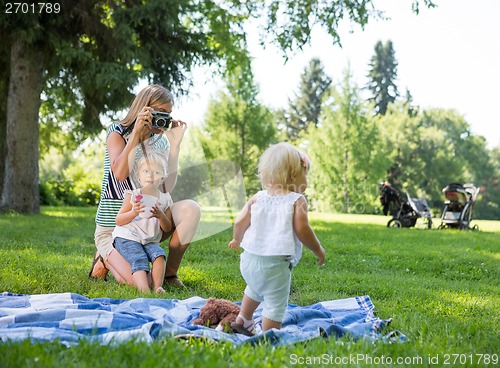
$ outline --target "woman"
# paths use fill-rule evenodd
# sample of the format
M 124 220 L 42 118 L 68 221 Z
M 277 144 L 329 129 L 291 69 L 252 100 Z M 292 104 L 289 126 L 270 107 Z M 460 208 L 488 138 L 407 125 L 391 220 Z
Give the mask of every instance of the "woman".
M 130 265 L 113 247 L 112 233 L 116 223 L 116 217 L 122 205 L 125 190 L 132 190 L 135 186 L 131 183 L 129 158 L 134 156 L 137 149 L 149 149 L 169 151 L 168 162 L 169 175 L 164 181 L 164 192 L 171 192 L 176 184 L 180 145 L 187 126 L 185 122 L 178 120 L 171 120 L 172 128 L 167 131 L 153 127 L 152 111 L 171 113 L 174 103 L 172 94 L 160 85 L 149 85 L 139 92 L 133 101 L 125 118 L 117 124 L 112 124 L 108 130 L 101 197 L 96 216 L 95 242 L 97 250 L 89 277 L 101 279 L 105 279 L 109 270 L 118 282 L 135 286 Z M 163 234 L 162 241 L 170 237 L 164 283 L 184 287 L 183 283 L 177 277 L 178 269 L 183 256 L 196 231 L 201 215 L 200 206 L 192 200 L 183 200 L 173 204 L 168 214 L 174 226 L 172 231 Z

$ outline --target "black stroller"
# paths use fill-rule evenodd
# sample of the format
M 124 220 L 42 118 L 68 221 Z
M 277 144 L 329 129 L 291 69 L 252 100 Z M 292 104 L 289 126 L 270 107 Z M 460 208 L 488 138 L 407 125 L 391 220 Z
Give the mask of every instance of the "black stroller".
M 424 198 L 412 198 L 406 191 L 406 198 L 402 200 L 397 190 L 393 188 L 389 182 L 380 183 L 380 200 L 383 207 L 383 211 L 384 215 L 391 214 L 393 218 L 387 222 L 387 227 L 415 227 L 418 218 L 422 218 L 425 227 L 429 229 L 432 227 L 432 217 L 429 206 Z
M 474 225 L 471 229 L 470 224 L 472 217 L 472 210 L 480 189 L 471 183 L 462 185 L 458 183 L 451 183 L 442 190 L 446 198 L 445 205 L 441 219 L 442 222 L 438 229 L 452 228 L 464 230 L 478 230 L 478 226 Z

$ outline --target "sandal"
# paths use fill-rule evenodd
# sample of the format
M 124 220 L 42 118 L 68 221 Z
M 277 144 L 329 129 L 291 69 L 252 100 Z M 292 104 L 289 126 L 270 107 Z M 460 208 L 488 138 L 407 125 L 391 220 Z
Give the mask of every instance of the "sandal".
M 177 275 L 174 275 L 170 276 L 165 276 L 164 279 L 164 285 L 170 285 L 182 288 L 186 288 L 186 287 L 178 277 Z
M 238 324 L 236 321 L 230 324 L 231 329 L 232 329 L 237 333 L 242 334 L 248 336 L 254 336 L 256 332 L 255 329 L 255 324 L 252 318 L 249 320 L 240 314 L 236 317 L 243 321 L 243 324 Z
M 104 261 L 103 257 L 97 252 L 96 253 L 95 258 L 94 258 L 91 269 L 89 273 L 89 278 L 94 279 L 101 279 L 105 281 L 107 281 L 107 275 L 109 271 L 106 267 Z M 100 261 L 102 265 L 103 266 L 96 270 L 95 268 L 96 266 Z

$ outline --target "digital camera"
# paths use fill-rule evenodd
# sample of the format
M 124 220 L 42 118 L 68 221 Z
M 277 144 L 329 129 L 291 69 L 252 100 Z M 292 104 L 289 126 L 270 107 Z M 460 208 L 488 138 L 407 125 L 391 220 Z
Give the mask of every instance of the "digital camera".
M 167 129 L 170 127 L 172 119 L 171 115 L 167 112 L 155 111 L 151 111 L 151 114 L 153 118 L 152 121 L 152 128 L 156 129 L 158 128 Z

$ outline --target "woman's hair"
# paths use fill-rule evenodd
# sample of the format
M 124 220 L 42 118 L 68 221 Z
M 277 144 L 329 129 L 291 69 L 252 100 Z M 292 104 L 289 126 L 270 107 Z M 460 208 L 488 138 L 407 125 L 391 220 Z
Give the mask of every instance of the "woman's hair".
M 280 185 L 284 186 L 288 183 L 288 179 L 293 175 L 297 175 L 305 168 L 308 173 L 310 166 L 309 160 L 306 155 L 290 144 L 285 142 L 283 142 L 271 146 L 261 155 L 258 166 L 258 171 L 263 189 L 271 185 Z
M 174 99 L 172 93 L 164 87 L 156 84 L 152 84 L 147 86 L 139 92 L 132 102 L 129 110 L 125 118 L 119 122 L 120 124 L 127 127 L 133 124 L 138 114 L 144 106 L 155 106 L 164 104 L 169 103 L 174 104 Z

